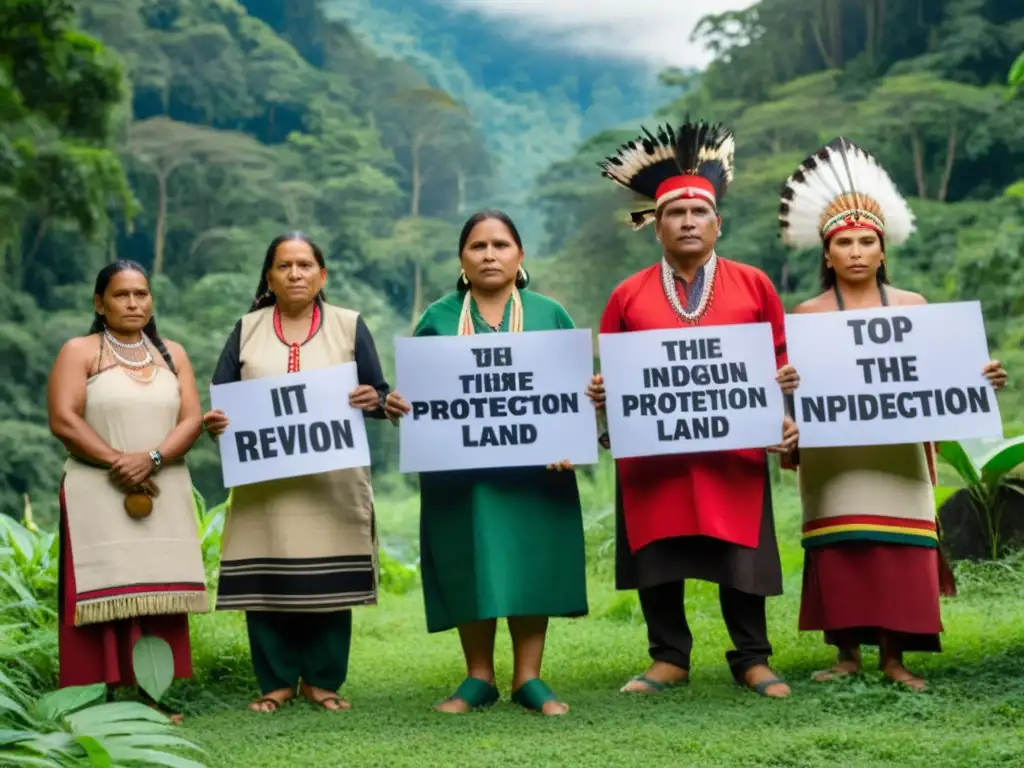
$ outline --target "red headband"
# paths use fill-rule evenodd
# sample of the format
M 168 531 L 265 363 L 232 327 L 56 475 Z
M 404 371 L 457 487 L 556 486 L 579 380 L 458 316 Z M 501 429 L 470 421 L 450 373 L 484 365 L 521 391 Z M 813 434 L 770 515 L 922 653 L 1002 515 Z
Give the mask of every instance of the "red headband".
M 716 208 L 716 198 L 714 186 L 705 177 L 694 175 L 681 175 L 668 178 L 660 184 L 656 191 L 656 207 L 659 208 L 667 203 L 677 199 L 688 199 L 699 198 L 707 201 Z

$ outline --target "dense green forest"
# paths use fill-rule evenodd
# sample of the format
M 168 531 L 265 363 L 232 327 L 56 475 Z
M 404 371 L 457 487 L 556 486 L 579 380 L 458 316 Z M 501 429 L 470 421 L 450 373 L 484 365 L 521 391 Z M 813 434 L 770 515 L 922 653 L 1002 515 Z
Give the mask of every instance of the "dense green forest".
M 643 121 L 680 120 L 686 114 L 728 121 L 737 134 L 736 178 L 726 199 L 721 254 L 763 267 L 793 304 L 814 290 L 818 253 L 788 254 L 777 238 L 779 185 L 809 151 L 840 132 L 874 151 L 893 174 L 918 215 L 919 234 L 891 257 L 893 281 L 935 300 L 982 299 L 993 346 L 1011 368 L 1024 338 L 1024 279 L 1016 267 L 1024 249 L 1024 175 L 1024 99 L 1008 94 L 1007 72 L 1024 46 L 1024 12 L 1015 0 L 763 0 L 744 11 L 706 17 L 695 32 L 717 52 L 706 73 L 668 71 L 656 82 L 640 67 L 530 49 L 477 17 L 455 15 L 430 2 L 347 0 L 0 0 L 0 254 L 7 279 L 0 288 L 0 510 L 18 514 L 27 493 L 39 518 L 52 520 L 63 453 L 46 426 L 44 391 L 49 367 L 63 340 L 87 330 L 95 271 L 115 256 L 136 259 L 154 270 L 160 330 L 188 348 L 203 390 L 226 334 L 252 298 L 265 245 L 282 229 L 302 228 L 323 244 L 330 263 L 329 298 L 363 312 L 390 371 L 393 335 L 406 333 L 421 309 L 452 286 L 457 230 L 467 212 L 497 202 L 530 226 L 528 262 L 537 288 L 563 300 L 581 327 L 593 326 L 615 282 L 658 256 L 652 234 L 627 227 L 629 200 L 599 175 L 594 163 Z M 408 484 L 395 474 L 396 430 L 373 424 L 375 483 L 380 494 Z M 205 438 L 189 458 L 196 484 L 212 501 L 223 496 L 215 450 Z M 1003 405 L 1012 429 L 1017 410 L 1012 390 Z

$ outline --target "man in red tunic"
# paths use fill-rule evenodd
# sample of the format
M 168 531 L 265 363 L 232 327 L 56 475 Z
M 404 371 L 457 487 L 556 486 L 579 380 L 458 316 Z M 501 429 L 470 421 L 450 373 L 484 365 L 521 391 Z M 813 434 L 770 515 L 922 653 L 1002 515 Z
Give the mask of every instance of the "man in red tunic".
M 723 617 L 735 648 L 725 655 L 736 682 L 764 696 L 785 697 L 791 691 L 767 664 L 772 649 L 767 636 L 765 598 L 782 593 L 781 569 L 774 529 L 765 449 L 621 459 L 617 461 L 617 538 L 616 585 L 619 590 L 637 589 L 648 630 L 652 666 L 626 684 L 623 692 L 654 692 L 688 682 L 692 640 L 683 605 L 685 579 L 698 579 L 718 583 Z M 659 263 L 627 278 L 613 290 L 601 320 L 601 334 L 684 327 L 768 322 L 772 329 L 780 384 L 786 392 L 795 386 L 795 372 L 787 365 L 782 302 L 766 274 L 755 268 L 719 257 L 714 250 L 722 221 L 717 208 L 732 176 L 733 136 L 719 125 L 685 124 L 677 132 L 668 127 L 630 141 L 601 164 L 604 176 L 655 202 L 655 208 L 632 214 L 637 230 L 652 222 L 664 254 Z M 781 444 L 769 450 L 787 453 L 795 443 L 798 430 L 788 417 L 780 427 Z M 604 407 L 603 379 L 596 375 L 589 391 L 597 407 Z

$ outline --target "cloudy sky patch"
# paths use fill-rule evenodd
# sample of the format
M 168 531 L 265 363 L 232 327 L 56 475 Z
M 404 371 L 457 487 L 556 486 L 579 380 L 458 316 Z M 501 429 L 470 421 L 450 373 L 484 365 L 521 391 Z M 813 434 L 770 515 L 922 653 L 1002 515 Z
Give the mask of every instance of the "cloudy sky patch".
M 699 19 L 706 15 L 744 8 L 753 4 L 753 0 L 440 0 L 451 7 L 477 11 L 496 21 L 520 25 L 517 31 L 526 34 L 540 34 L 570 48 L 590 55 L 646 61 L 655 66 L 704 67 L 711 61 L 711 54 L 703 46 L 690 42 L 690 36 Z

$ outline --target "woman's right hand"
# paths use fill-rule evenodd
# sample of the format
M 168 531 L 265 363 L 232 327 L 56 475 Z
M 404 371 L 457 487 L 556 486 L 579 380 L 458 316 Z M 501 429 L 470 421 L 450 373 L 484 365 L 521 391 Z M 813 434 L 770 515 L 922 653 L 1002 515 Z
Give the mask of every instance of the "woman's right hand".
M 604 409 L 606 398 L 602 375 L 598 374 L 593 376 L 589 385 L 586 391 L 587 395 L 591 400 L 595 408 L 600 409 Z
M 229 421 L 225 413 L 218 409 L 214 409 L 205 413 L 203 417 L 203 426 L 210 435 L 215 438 L 219 437 L 228 427 Z
M 397 391 L 390 391 L 386 398 L 384 410 L 389 419 L 395 422 L 408 413 L 411 409 L 409 405 Z

